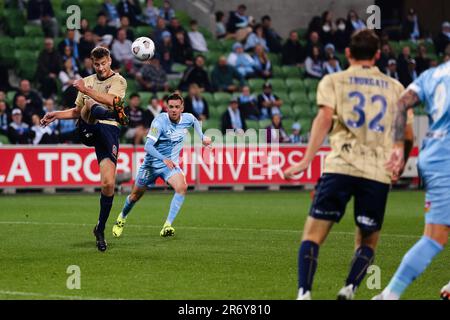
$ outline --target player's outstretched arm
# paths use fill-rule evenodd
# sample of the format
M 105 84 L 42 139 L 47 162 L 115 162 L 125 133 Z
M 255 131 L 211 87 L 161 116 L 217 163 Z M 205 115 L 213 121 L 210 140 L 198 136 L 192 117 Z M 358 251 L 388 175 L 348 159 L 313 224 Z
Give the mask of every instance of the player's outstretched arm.
M 114 101 L 115 95 L 113 94 L 99 92 L 91 88 L 85 86 L 84 80 L 82 79 L 77 79 L 79 80 L 75 80 L 73 86 L 77 89 L 82 93 L 88 96 L 100 104 L 112 107 L 114 106 Z
M 211 138 L 204 135 L 201 128 L 200 123 L 195 117 L 193 123 L 194 129 L 195 131 L 200 138 L 202 142 L 203 145 L 207 147 L 210 146 L 211 146 L 212 142 Z
M 285 179 L 290 179 L 296 174 L 307 169 L 314 157 L 318 150 L 321 146 L 332 125 L 332 119 L 334 112 L 332 108 L 325 106 L 321 106 L 318 113 L 313 122 L 310 138 L 306 152 L 304 158 L 297 164 L 290 167 L 284 171 L 284 175 Z
M 40 123 L 42 127 L 45 127 L 54 121 L 58 119 L 75 119 L 80 117 L 80 111 L 77 107 L 69 109 L 59 111 L 55 111 L 45 114 L 43 118 L 41 119 Z

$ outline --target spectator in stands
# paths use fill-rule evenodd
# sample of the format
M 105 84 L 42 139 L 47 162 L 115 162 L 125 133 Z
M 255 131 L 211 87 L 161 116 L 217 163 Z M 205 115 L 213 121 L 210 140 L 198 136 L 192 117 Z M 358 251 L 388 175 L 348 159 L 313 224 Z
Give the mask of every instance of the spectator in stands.
M 399 80 L 405 88 L 416 79 L 417 79 L 418 75 L 416 69 L 416 61 L 412 58 L 411 57 L 408 61 L 408 72 L 405 74 L 400 74 L 400 78 Z
M 159 10 L 159 16 L 163 18 L 167 24 L 168 24 L 175 15 L 175 12 L 171 5 L 170 1 L 165 0 L 163 4 L 163 8 Z
M 9 109 L 9 105 L 6 100 L 6 96 L 5 92 L 0 90 L 0 102 L 5 102 L 6 107 Z
M 307 57 L 305 61 L 305 75 L 308 77 L 313 78 L 320 79 L 324 76 L 323 62 L 320 51 L 320 49 L 317 45 L 312 48 L 312 54 Z
M 80 22 L 80 28 L 79 30 L 75 30 L 75 42 L 79 43 L 81 39 L 84 35 L 86 31 L 91 30 L 90 27 L 89 22 L 86 18 L 82 18 Z
M 259 120 L 260 116 L 257 99 L 256 98 L 250 91 L 250 87 L 248 86 L 243 86 L 242 89 L 241 94 L 238 98 L 238 102 L 239 108 L 241 111 L 245 119 L 254 120 Z
M 346 30 L 346 23 L 345 19 L 339 17 L 336 21 L 336 31 L 334 35 L 334 42 L 333 42 L 338 52 L 344 52 L 345 48 L 349 45 L 350 41 L 350 38 L 348 33 Z
M 133 31 L 131 27 L 130 26 L 130 22 L 128 16 L 122 16 L 120 19 L 120 27 L 118 28 L 124 29 L 126 32 L 126 38 L 131 41 L 133 41 L 135 40 L 135 36 Z M 146 35 L 149 36 L 151 35 Z
M 162 67 L 167 74 L 173 73 L 172 72 L 173 59 L 172 52 L 172 46 L 173 48 L 171 33 L 165 30 L 162 34 L 162 42 L 159 47 L 159 50 L 157 50 L 158 57 L 160 61 Z
M 327 10 L 328 11 L 323 12 L 321 19 L 322 20 L 322 24 L 321 29 L 319 35 L 322 42 L 323 43 L 334 43 L 335 41 L 335 35 L 337 28 L 333 20 L 333 14 L 331 11 Z
M 194 83 L 189 86 L 188 94 L 185 98 L 184 102 L 185 112 L 192 113 L 198 120 L 203 121 L 209 119 L 209 107 L 207 102 L 201 95 L 201 91 L 197 84 Z
M 304 62 L 305 56 L 305 50 L 299 42 L 298 33 L 294 30 L 289 33 L 289 38 L 285 43 L 282 48 L 282 65 L 300 66 Z
M 21 112 L 21 120 L 28 125 L 31 125 L 31 118 L 35 111 L 33 107 L 29 105 L 27 105 L 27 101 L 24 95 L 20 94 L 16 96 L 14 106 L 15 109 L 19 109 Z
M 419 24 L 418 17 L 416 11 L 412 8 L 410 8 L 407 15 L 406 20 L 403 22 L 402 27 L 402 35 L 403 39 L 408 40 L 417 40 L 422 37 L 421 36 L 421 29 Z
M 257 44 L 254 48 L 254 52 L 252 57 L 254 62 L 254 70 L 256 75 L 264 79 L 268 79 L 268 78 L 272 77 L 272 65 L 267 53 L 265 52 L 263 47 L 261 44 Z
M 249 18 L 246 14 L 247 7 L 243 4 L 242 4 L 240 5 L 239 5 L 236 11 L 230 11 L 229 18 L 226 26 L 229 33 L 236 33 L 239 29 L 243 29 L 249 26 Z
M 244 84 L 244 80 L 241 74 L 232 66 L 227 64 L 226 56 L 220 56 L 217 63 L 214 67 L 211 73 L 211 81 L 212 87 L 214 91 L 224 91 L 232 93 L 238 90 L 238 86 L 234 84 L 234 79 L 238 80 L 241 86 Z
M 150 128 L 152 121 L 162 112 L 162 108 L 160 103 L 157 97 L 153 96 L 154 97 L 151 97 L 146 109 L 144 112 L 144 126 L 148 131 L 148 128 Z
M 142 144 L 143 140 L 147 133 L 147 131 L 144 126 L 145 120 L 144 111 L 140 107 L 140 103 L 141 103 L 139 94 L 135 93 L 131 93 L 129 100 L 129 104 L 126 111 L 129 116 L 129 124 L 126 131 L 124 135 L 125 139 L 135 145 Z
M 185 37 L 184 33 L 180 29 L 175 33 L 175 37 L 173 41 L 172 52 L 173 61 L 181 64 L 188 65 L 192 65 L 193 61 L 193 49 L 190 44 Z
M 78 72 L 74 67 L 72 59 L 67 59 L 64 63 L 62 69 L 59 74 L 59 79 L 62 85 L 62 96 L 64 102 L 65 100 L 64 106 L 72 106 L 75 101 L 78 91 L 73 85 L 74 81 L 82 78 L 81 77 Z
M 324 74 L 330 74 L 342 71 L 340 64 L 337 58 L 332 54 L 327 54 L 327 58 L 323 65 L 323 68 Z
M 264 37 L 263 29 L 261 24 L 254 25 L 253 32 L 248 35 L 244 48 L 246 52 L 252 51 L 257 44 L 262 45 L 263 49 L 267 52 L 269 51 L 266 40 Z
M 246 122 L 242 112 L 239 108 L 238 101 L 236 97 L 232 97 L 229 105 L 227 109 L 223 114 L 221 118 L 221 130 L 223 134 L 227 134 L 227 130 L 233 130 L 235 133 L 242 134 L 247 130 Z
M 131 26 L 135 27 L 141 24 L 139 17 L 141 15 L 142 11 L 138 0 L 120 0 L 116 7 L 118 13 L 120 17 L 126 16 L 129 20 Z
M 54 38 L 58 36 L 59 32 L 57 19 L 55 17 L 52 5 L 50 0 L 29 0 L 27 6 L 27 18 L 30 23 L 42 26 L 42 28 L 46 37 Z
M 62 63 L 64 66 L 64 62 L 67 60 L 71 60 L 73 69 L 77 72 L 79 72 L 80 68 L 80 63 L 78 59 L 73 56 L 72 48 L 70 46 L 66 46 L 64 49 L 64 52 L 62 56 Z
M 30 130 L 29 124 L 22 122 L 22 110 L 15 108 L 12 112 L 12 120 L 8 128 L 8 137 L 11 144 L 30 144 L 34 136 L 34 132 Z
M 410 52 L 410 46 L 406 46 L 402 48 L 402 52 L 399 55 L 397 59 L 397 68 L 399 75 L 400 79 L 404 79 L 408 78 L 409 69 L 408 64 L 409 64 L 409 60 L 412 58 Z
M 91 75 L 95 73 L 95 70 L 93 66 L 93 62 L 91 58 L 89 57 L 84 58 L 83 67 L 80 72 L 80 76 L 83 78 L 84 78 Z
M 126 30 L 121 28 L 117 32 L 117 39 L 113 41 L 112 50 L 112 54 L 119 63 L 125 67 L 126 72 L 131 73 L 133 65 L 134 56 L 131 50 L 132 42 L 126 38 Z
M 0 101 L 0 135 L 7 136 L 8 136 L 8 127 L 11 120 L 10 117 L 11 116 L 8 108 L 5 101 Z
M 143 64 L 139 70 L 136 74 L 136 79 L 140 86 L 141 86 L 142 90 L 155 92 L 160 91 L 165 91 L 169 90 L 169 85 L 167 79 L 167 75 L 160 63 L 158 59 L 152 58 L 151 60 Z
M 280 35 L 272 28 L 272 23 L 270 15 L 266 15 L 262 17 L 261 22 L 262 24 L 264 37 L 266 40 L 269 51 L 275 53 L 281 53 L 282 46 L 281 43 L 282 39 Z
M 71 48 L 73 57 L 76 59 L 79 59 L 79 55 L 78 44 L 75 40 L 75 30 L 70 30 L 69 28 L 66 33 L 66 38 L 61 41 L 58 46 L 58 50 L 61 56 L 62 54 L 62 57 L 65 53 L 65 50 L 67 46 Z
M 147 0 L 145 9 L 143 11 L 144 22 L 150 26 L 152 27 L 156 27 L 157 22 L 157 18 L 158 18 L 160 10 L 155 6 L 154 5 L 153 0 Z
M 177 31 L 178 32 L 182 32 L 184 35 L 187 42 L 189 42 L 189 38 L 187 33 L 185 29 L 183 28 L 178 19 L 179 18 L 174 17 L 172 18 L 171 19 L 169 25 L 168 24 L 167 29 L 170 33 L 172 37 L 172 41 L 174 41 L 176 36 Z
M 395 59 L 391 59 L 388 61 L 388 65 L 385 71 L 386 75 L 397 80 L 399 80 L 399 76 L 397 70 L 397 63 Z
M 297 122 L 296 122 L 294 123 L 293 123 L 291 128 L 292 132 L 290 136 L 289 137 L 290 141 L 288 142 L 295 144 L 306 143 L 307 141 L 304 136 L 301 135 L 301 124 Z
M 13 102 L 14 100 L 14 107 L 17 108 L 17 98 L 19 95 L 23 95 L 25 97 L 25 101 L 27 109 L 28 110 L 32 113 L 42 114 L 42 100 L 40 95 L 35 91 L 31 89 L 30 81 L 26 79 L 22 79 L 19 84 L 19 89 L 15 96 L 14 97 Z
M 163 40 L 162 34 L 167 31 L 165 20 L 162 17 L 158 17 L 157 20 L 157 24 L 152 34 L 152 38 L 155 42 L 155 44 L 158 51 L 158 47 L 162 44 Z
M 259 95 L 257 99 L 260 116 L 260 120 L 271 119 L 273 115 L 277 114 L 281 114 L 280 108 L 281 108 L 283 101 L 277 96 L 273 94 L 272 90 L 272 86 L 269 82 L 263 83 L 263 92 Z
M 80 41 L 78 45 L 78 49 L 80 58 L 79 57 L 80 61 L 84 61 L 85 58 L 90 56 L 91 51 L 95 48 L 96 45 L 94 35 L 92 31 L 90 30 L 86 30 L 84 34 L 80 39 Z
M 52 38 L 45 38 L 44 43 L 44 48 L 39 55 L 36 75 L 40 85 L 40 89 L 44 98 L 47 98 L 57 93 L 57 84 L 56 80 L 58 74 L 61 69 L 61 58 L 59 54 L 54 47 L 54 42 Z
M 322 29 L 322 18 L 319 16 L 313 16 L 310 22 L 309 21 L 307 32 L 305 36 L 307 37 L 308 39 L 312 32 L 316 32 L 319 35 Z
M 272 121 L 271 125 L 266 128 L 266 131 L 267 143 L 289 143 L 290 141 L 289 135 L 288 135 L 283 127 L 280 114 L 274 114 L 271 119 Z
M 234 43 L 232 48 L 233 52 L 228 56 L 227 63 L 232 66 L 236 68 L 243 78 L 248 78 L 254 76 L 254 62 L 250 55 L 244 52 L 244 48 L 242 44 L 238 42 Z
M 391 47 L 388 43 L 386 43 L 381 46 L 381 51 L 380 58 L 377 60 L 376 65 L 379 69 L 381 72 L 386 73 L 386 70 L 388 66 L 388 62 L 392 59 L 396 60 L 395 59 L 395 55 Z
M 108 25 L 115 28 L 119 27 L 120 23 L 120 19 L 118 11 L 112 0 L 105 0 L 103 4 L 102 5 L 102 12 L 105 13 L 106 17 L 107 17 Z
M 208 50 L 206 41 L 204 36 L 202 33 L 198 31 L 198 23 L 195 19 L 190 21 L 190 26 L 191 30 L 188 33 L 189 40 L 193 50 L 197 51 L 198 52 L 207 52 Z
M 307 56 L 312 54 L 313 47 L 318 47 L 321 55 L 323 52 L 323 45 L 320 38 L 319 33 L 315 32 L 312 32 L 309 36 L 306 46 L 305 54 Z
M 59 122 L 59 126 L 58 130 L 59 134 L 59 142 L 62 143 L 79 143 L 79 135 L 76 123 L 77 120 L 73 119 L 61 119 Z M 66 107 L 69 108 L 71 107 Z
M 55 111 L 55 103 L 53 99 L 49 98 L 44 100 L 43 114 L 44 114 Z M 56 137 L 54 143 L 58 143 L 59 141 L 59 136 L 58 138 L 59 132 L 58 130 L 59 126 L 59 119 L 57 119 L 50 124 L 46 126 L 51 129 L 52 134 Z
M 431 59 L 427 57 L 427 49 L 425 45 L 421 44 L 420 44 L 417 49 L 417 56 L 415 57 L 417 74 L 419 75 L 424 71 L 430 68 L 431 63 Z
M 8 90 L 12 89 L 12 87 L 9 82 L 9 74 L 8 67 L 4 65 L 0 64 L 0 90 L 8 91 Z
M 359 18 L 359 17 L 355 10 L 349 10 L 347 17 L 347 24 L 346 29 L 348 34 L 350 35 L 355 31 L 360 30 L 366 28 L 366 26 L 363 20 Z
M 52 130 L 49 126 L 43 127 L 39 124 L 41 119 L 38 114 L 34 114 L 32 117 L 32 121 L 33 125 L 30 130 L 35 133 L 32 142 L 33 145 L 44 144 L 51 144 L 56 143 L 56 138 L 52 131 Z
M 215 14 L 216 23 L 215 34 L 217 39 L 224 39 L 231 38 L 233 34 L 229 34 L 227 31 L 225 24 L 225 14 L 221 11 L 216 11 Z
M 93 32 L 96 36 L 98 42 L 104 35 L 110 35 L 112 36 L 116 34 L 116 27 L 114 26 L 107 25 L 107 17 L 105 13 L 101 11 L 97 15 L 97 25 L 93 28 Z
M 188 67 L 185 71 L 179 85 L 179 89 L 186 92 L 190 84 L 195 83 L 203 90 L 211 92 L 211 86 L 207 71 L 204 69 L 205 59 L 203 55 L 199 55 L 195 57 L 193 65 Z
M 442 23 L 442 27 L 441 31 L 434 40 L 434 43 L 437 55 L 443 55 L 448 44 L 450 44 L 450 22 L 446 21 Z

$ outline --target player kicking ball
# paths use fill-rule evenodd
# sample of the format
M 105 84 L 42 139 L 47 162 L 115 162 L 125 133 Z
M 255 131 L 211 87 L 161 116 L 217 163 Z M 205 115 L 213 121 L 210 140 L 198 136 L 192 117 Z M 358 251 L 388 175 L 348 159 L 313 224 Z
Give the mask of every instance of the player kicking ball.
M 380 55 L 379 39 L 373 30 L 365 29 L 352 34 L 350 45 L 346 50 L 346 56 L 350 63 L 350 67 L 344 71 L 325 76 L 318 85 L 317 96 L 318 113 L 313 123 L 310 140 L 304 157 L 301 162 L 288 168 L 284 173 L 285 179 L 290 179 L 296 174 L 307 169 L 328 133 L 331 149 L 325 161 L 324 172 L 318 182 L 309 215 L 304 226 L 303 238 L 298 253 L 298 300 L 310 300 L 314 276 L 318 264 L 319 248 L 323 244 L 333 225 L 341 220 L 345 212 L 347 203 L 354 197 L 354 219 L 357 226 L 355 236 L 355 251 L 344 286 L 338 293 L 338 300 L 351 300 L 367 272 L 367 268 L 373 263 L 377 244 L 383 222 L 385 210 L 392 174 L 385 166 L 393 146 L 392 128 L 396 104 L 404 88 L 399 82 L 383 74 L 374 64 Z
M 174 189 L 175 193 L 171 202 L 169 212 L 165 223 L 160 233 L 161 237 L 169 237 L 174 235 L 175 230 L 172 226 L 174 220 L 179 212 L 184 201 L 187 188 L 187 184 L 184 174 L 179 166 L 179 157 L 188 128 L 193 127 L 201 139 L 203 146 L 211 146 L 211 139 L 203 134 L 198 120 L 191 113 L 183 113 L 184 107 L 184 101 L 181 95 L 177 93 L 171 93 L 166 100 L 168 108 L 168 113 L 162 113 L 154 119 L 149 130 L 145 147 L 146 155 L 144 161 L 138 171 L 131 194 L 127 197 L 123 208 L 117 219 L 112 231 L 115 237 L 120 237 L 122 233 L 128 215 L 136 203 L 143 195 L 148 187 L 152 187 L 159 176 Z

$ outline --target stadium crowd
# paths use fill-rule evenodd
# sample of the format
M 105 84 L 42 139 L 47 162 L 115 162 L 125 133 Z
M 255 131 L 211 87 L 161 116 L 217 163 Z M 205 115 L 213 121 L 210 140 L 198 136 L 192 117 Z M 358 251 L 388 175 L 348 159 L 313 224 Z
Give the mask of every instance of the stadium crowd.
M 268 142 L 299 143 L 307 142 L 309 128 L 314 114 L 315 92 L 318 82 L 324 75 L 340 71 L 347 67 L 344 51 L 353 32 L 367 26 L 354 10 L 350 10 L 346 18 L 335 18 L 332 11 L 326 11 L 320 16 L 313 17 L 307 29 L 292 30 L 285 40 L 272 26 L 271 16 L 265 15 L 258 21 L 248 14 L 246 5 L 240 5 L 230 13 L 216 12 L 215 35 L 199 26 L 198 22 L 174 10 L 169 1 L 159 1 L 159 7 L 151 0 L 142 3 L 133 0 L 105 1 L 85 11 L 95 15 L 81 19 L 81 29 L 63 30 L 61 10 L 48 0 L 7 1 L 1 28 L 2 37 L 10 40 L 19 27 L 5 16 L 27 17 L 26 25 L 18 32 L 34 32 L 40 51 L 16 49 L 15 56 L 18 67 L 5 58 L 6 52 L 0 55 L 0 142 L 18 144 L 78 143 L 76 122 L 72 120 L 57 121 L 47 128 L 39 127 L 39 120 L 48 111 L 72 107 L 78 92 L 72 85 L 75 80 L 95 73 L 89 52 L 97 45 L 110 48 L 113 60 L 112 69 L 127 77 L 127 102 L 131 125 L 122 131 L 122 141 L 142 145 L 153 118 L 166 110 L 164 99 L 169 90 L 179 89 L 185 95 L 185 110 L 194 114 L 207 127 L 244 132 L 247 128 L 266 129 Z M 397 31 L 377 30 L 382 40 L 381 57 L 377 64 L 380 69 L 406 86 L 425 70 L 450 57 L 450 22 L 443 22 L 441 32 L 433 36 L 421 27 L 419 14 L 411 9 Z M 156 44 L 156 56 L 147 62 L 136 61 L 131 52 L 131 43 L 137 36 L 150 36 Z M 10 82 L 12 69 L 19 78 L 14 87 Z

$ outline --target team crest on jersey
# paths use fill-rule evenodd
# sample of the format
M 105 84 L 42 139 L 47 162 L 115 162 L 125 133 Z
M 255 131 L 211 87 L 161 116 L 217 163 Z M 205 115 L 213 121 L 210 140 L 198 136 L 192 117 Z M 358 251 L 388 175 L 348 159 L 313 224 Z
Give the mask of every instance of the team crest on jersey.
M 431 201 L 426 201 L 425 204 L 424 209 L 425 213 L 428 213 L 430 211 L 431 207 Z
M 115 158 L 117 158 L 117 146 L 115 145 L 113 145 L 112 149 L 112 153 Z
M 150 132 L 151 135 L 156 136 L 158 133 L 158 129 L 155 127 L 151 127 Z
M 106 86 L 105 87 L 105 91 L 107 94 L 110 88 L 111 88 L 111 84 L 110 84 Z

